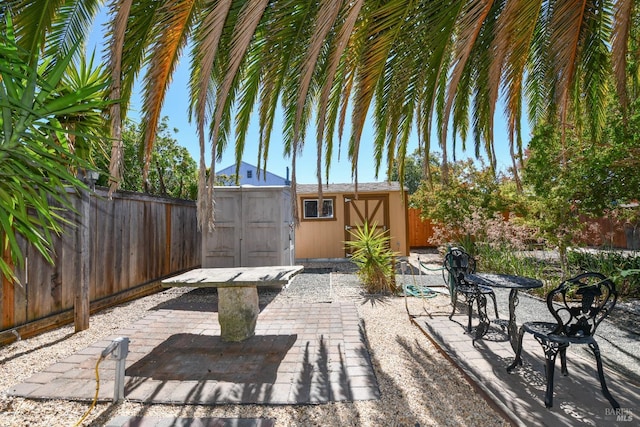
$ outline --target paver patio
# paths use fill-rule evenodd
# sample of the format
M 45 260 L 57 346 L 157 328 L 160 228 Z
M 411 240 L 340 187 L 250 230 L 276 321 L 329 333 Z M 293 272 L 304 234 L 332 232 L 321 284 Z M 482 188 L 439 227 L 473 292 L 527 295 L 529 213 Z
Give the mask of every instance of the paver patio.
M 178 298 L 131 325 L 120 330 L 110 338 L 100 341 L 35 375 L 7 391 L 11 395 L 40 399 L 91 400 L 95 393 L 95 365 L 102 350 L 115 338 L 122 336 L 130 338 L 129 353 L 126 361 L 125 398 L 131 401 L 180 404 L 260 403 L 273 404 L 296 404 L 378 399 L 379 391 L 355 305 L 351 303 L 313 304 L 268 304 L 259 315 L 255 336 L 241 343 L 229 343 L 221 341 L 215 305 L 187 305 Z M 100 400 L 112 400 L 115 380 L 115 361 L 109 357 L 100 364 Z
M 640 385 L 610 370 L 605 370 L 606 381 L 609 389 L 621 406 L 621 410 L 615 412 L 602 394 L 596 371 L 595 360 L 588 360 L 577 354 L 567 353 L 569 376 L 562 376 L 557 367 L 554 384 L 554 406 L 548 410 L 544 405 L 545 380 L 544 367 L 544 357 L 540 345 L 531 337 L 525 337 L 523 344 L 523 365 L 510 374 L 505 369 L 514 360 L 514 354 L 505 331 L 493 323 L 487 335 L 473 346 L 472 335 L 466 333 L 467 317 L 464 313 L 449 320 L 447 312 L 413 317 L 413 322 L 424 331 L 463 372 L 515 425 L 530 426 L 625 426 L 636 425 L 640 410 Z M 442 299 L 446 302 L 446 295 Z

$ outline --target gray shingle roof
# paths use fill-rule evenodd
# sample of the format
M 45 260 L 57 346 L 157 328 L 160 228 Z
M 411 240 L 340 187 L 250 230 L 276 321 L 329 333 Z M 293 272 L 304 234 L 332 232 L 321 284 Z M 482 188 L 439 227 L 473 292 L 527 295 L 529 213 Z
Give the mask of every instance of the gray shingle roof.
M 369 183 L 358 183 L 357 188 L 357 193 L 365 193 L 397 191 L 401 190 L 400 184 L 397 182 L 371 182 Z M 351 183 L 347 183 L 343 184 L 330 184 L 322 186 L 323 193 L 352 193 L 356 192 L 355 184 Z M 318 194 L 318 184 L 297 184 L 296 189 L 298 194 Z

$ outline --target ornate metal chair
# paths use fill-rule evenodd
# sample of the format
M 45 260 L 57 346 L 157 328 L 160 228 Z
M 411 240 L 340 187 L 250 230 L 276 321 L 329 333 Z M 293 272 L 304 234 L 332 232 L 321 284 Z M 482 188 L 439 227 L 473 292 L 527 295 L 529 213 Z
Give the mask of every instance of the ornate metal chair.
M 449 288 L 453 309 L 449 319 L 451 319 L 455 313 L 457 302 L 457 295 L 462 294 L 465 298 L 468 309 L 468 324 L 467 331 L 471 332 L 472 307 L 474 302 L 478 299 L 479 295 L 489 296 L 493 301 L 496 318 L 499 318 L 498 313 L 496 300 L 494 291 L 489 286 L 476 285 L 465 280 L 465 275 L 471 273 L 475 273 L 476 267 L 475 259 L 461 247 L 452 247 L 445 253 L 443 268 L 443 277 L 445 282 Z
M 558 323 L 542 322 L 527 322 L 522 325 L 519 331 L 518 346 L 514 362 L 506 369 L 509 373 L 518 365 L 522 365 L 521 356 L 523 336 L 525 332 L 530 332 L 541 345 L 545 354 L 546 363 L 545 367 L 546 381 L 545 407 L 551 408 L 553 403 L 553 389 L 554 373 L 556 356 L 560 352 L 561 362 L 561 371 L 564 376 L 568 375 L 566 363 L 566 349 L 571 344 L 585 344 L 589 346 L 595 355 L 598 373 L 603 393 L 614 409 L 620 407 L 616 400 L 611 395 L 606 385 L 599 347 L 594 337 L 595 332 L 599 324 L 609 314 L 616 304 L 617 296 L 614 283 L 602 274 L 593 272 L 586 272 L 562 282 L 559 286 L 548 294 L 546 299 L 549 310 Z

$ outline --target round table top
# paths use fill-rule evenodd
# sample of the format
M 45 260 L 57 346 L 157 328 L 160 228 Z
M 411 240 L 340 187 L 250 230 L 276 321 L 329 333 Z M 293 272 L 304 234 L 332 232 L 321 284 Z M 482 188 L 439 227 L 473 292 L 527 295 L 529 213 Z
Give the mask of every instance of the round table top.
M 474 273 L 472 274 L 466 274 L 465 279 L 475 284 L 499 288 L 522 289 L 526 289 L 539 288 L 543 286 L 543 284 L 540 280 L 532 278 L 520 276 L 502 274 L 480 273 Z

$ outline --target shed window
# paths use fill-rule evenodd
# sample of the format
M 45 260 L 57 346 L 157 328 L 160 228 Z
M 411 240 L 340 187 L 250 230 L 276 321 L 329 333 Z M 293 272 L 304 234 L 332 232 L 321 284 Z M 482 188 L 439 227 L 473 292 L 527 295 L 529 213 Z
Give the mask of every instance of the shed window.
M 307 199 L 303 200 L 304 208 L 304 219 L 330 219 L 334 218 L 334 202 L 333 197 L 329 199 L 323 199 L 322 212 L 318 210 L 319 203 L 318 199 Z
M 246 174 L 248 179 L 251 179 L 253 175 L 252 170 L 247 170 Z

